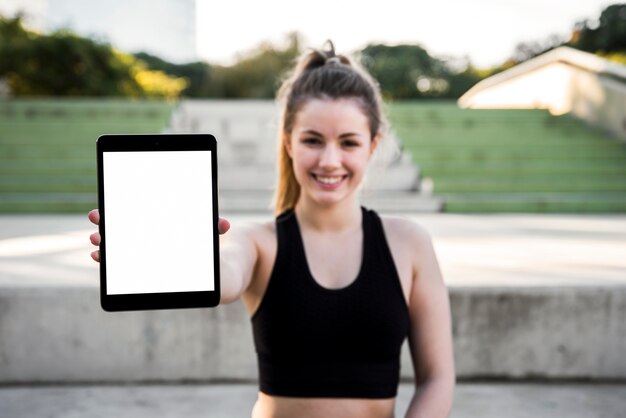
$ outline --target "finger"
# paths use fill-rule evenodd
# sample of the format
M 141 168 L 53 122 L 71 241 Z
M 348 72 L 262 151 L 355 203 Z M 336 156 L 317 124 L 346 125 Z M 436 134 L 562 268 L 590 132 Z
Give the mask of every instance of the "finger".
M 97 232 L 90 235 L 90 240 L 93 245 L 99 246 L 100 244 L 101 238 L 99 233 Z
M 218 225 L 218 230 L 219 234 L 224 234 L 230 229 L 230 225 L 229 221 L 224 218 L 219 218 Z
M 97 225 L 99 224 L 100 217 L 99 214 L 99 210 L 97 209 L 93 209 L 88 213 L 88 217 L 91 222 Z
M 91 255 L 92 259 L 97 262 L 100 262 L 100 253 L 99 251 L 95 251 L 91 253 Z

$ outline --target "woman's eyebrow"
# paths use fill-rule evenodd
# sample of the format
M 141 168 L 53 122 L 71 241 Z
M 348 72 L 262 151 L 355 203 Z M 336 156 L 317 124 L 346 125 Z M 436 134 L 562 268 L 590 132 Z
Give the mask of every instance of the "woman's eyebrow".
M 346 138 L 354 136 L 358 137 L 362 136 L 360 134 L 351 132 L 347 132 L 340 135 L 339 138 Z
M 314 135 L 319 137 L 323 137 L 324 136 L 320 133 L 316 131 L 311 129 L 307 129 L 307 130 L 302 131 L 302 134 L 309 134 Z
M 309 134 L 314 135 L 319 137 L 323 137 L 324 136 L 320 133 L 316 131 L 311 129 L 307 129 L 307 130 L 302 131 L 302 134 Z M 340 135 L 339 138 L 346 138 L 354 136 L 358 136 L 356 137 L 362 136 L 357 133 L 352 132 L 348 132 Z
M 302 130 L 301 135 L 311 135 L 316 136 L 320 138 L 324 138 L 324 135 L 323 135 L 315 130 L 311 129 L 307 129 L 303 131 Z M 339 134 L 339 139 L 343 139 L 350 138 L 354 136 L 359 137 L 363 136 L 355 132 L 347 132 L 340 135 Z

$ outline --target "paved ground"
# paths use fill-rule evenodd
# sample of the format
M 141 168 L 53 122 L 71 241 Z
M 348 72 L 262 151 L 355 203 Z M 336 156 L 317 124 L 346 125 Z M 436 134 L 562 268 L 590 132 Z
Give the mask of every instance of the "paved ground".
M 228 418 L 249 416 L 256 397 L 256 385 L 231 384 L 227 385 L 198 385 L 94 386 L 18 387 L 0 388 L 0 416 L 4 418 L 104 418 L 113 417 L 152 418 L 156 416 L 160 418 L 197 417 Z M 556 417 L 579 418 L 623 418 L 626 414 L 626 384 L 556 384 L 464 383 L 457 385 L 451 418 L 551 418 Z M 403 417 L 413 392 L 411 385 L 402 383 L 396 406 L 396 418 Z
M 426 227 L 432 234 L 446 283 L 451 286 L 558 286 L 562 285 L 589 286 L 626 285 L 626 215 L 483 215 L 421 214 L 410 217 Z M 89 223 L 86 214 L 45 216 L 25 215 L 0 215 L 0 285 L 21 286 L 41 285 L 70 286 L 82 285 L 95 286 L 99 283 L 97 265 L 88 254 L 95 248 L 89 243 L 88 236 L 97 229 Z M 266 217 L 240 215 L 229 218 L 235 227 L 240 222 L 270 219 Z

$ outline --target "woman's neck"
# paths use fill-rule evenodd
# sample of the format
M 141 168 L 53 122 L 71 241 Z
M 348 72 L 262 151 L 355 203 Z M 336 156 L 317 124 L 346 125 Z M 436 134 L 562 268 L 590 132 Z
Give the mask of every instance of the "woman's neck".
M 319 205 L 305 198 L 301 197 L 296 205 L 294 209 L 300 225 L 309 228 L 322 232 L 330 232 L 328 231 L 340 232 L 352 229 L 361 226 L 362 218 L 361 208 L 357 199 L 347 199 L 335 205 Z

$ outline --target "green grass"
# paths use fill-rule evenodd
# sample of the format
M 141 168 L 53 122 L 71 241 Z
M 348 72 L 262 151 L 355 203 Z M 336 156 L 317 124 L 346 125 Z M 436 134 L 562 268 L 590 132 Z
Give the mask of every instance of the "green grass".
M 42 213 L 47 212 L 82 212 L 97 207 L 96 160 L 96 139 L 103 134 L 136 133 L 159 133 L 167 124 L 174 104 L 161 101 L 136 101 L 120 99 L 21 99 L 0 101 L 0 212 Z
M 567 116 L 554 117 L 544 110 L 478 110 L 460 109 L 452 102 L 424 103 L 396 103 L 390 107 L 391 123 L 404 148 L 409 151 L 420 168 L 422 176 L 433 180 L 435 194 L 446 198 L 445 210 L 451 212 L 626 212 L 626 144 Z

